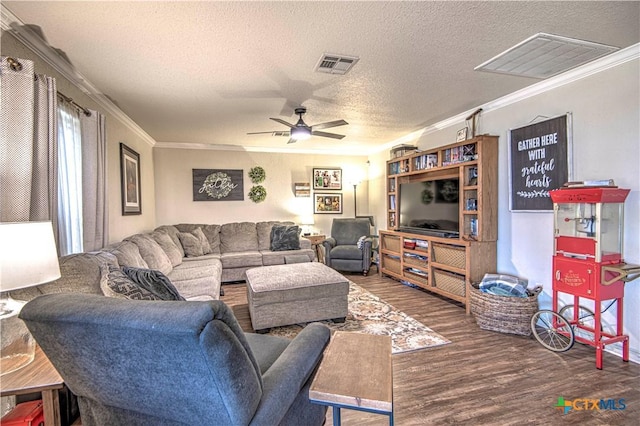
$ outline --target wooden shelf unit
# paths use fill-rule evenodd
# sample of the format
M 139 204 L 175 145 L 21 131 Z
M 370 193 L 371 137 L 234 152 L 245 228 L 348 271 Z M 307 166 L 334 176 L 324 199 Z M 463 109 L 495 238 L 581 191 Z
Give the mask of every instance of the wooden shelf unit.
M 463 303 L 469 313 L 469 287 L 471 283 L 481 280 L 486 272 L 496 272 L 496 257 L 498 186 L 498 136 L 481 135 L 465 141 L 415 153 L 387 161 L 387 231 L 380 231 L 380 273 L 405 281 Z M 459 238 L 445 238 L 400 231 L 400 186 L 404 183 L 457 177 L 460 183 L 459 222 Z M 417 242 L 416 248 L 410 248 Z

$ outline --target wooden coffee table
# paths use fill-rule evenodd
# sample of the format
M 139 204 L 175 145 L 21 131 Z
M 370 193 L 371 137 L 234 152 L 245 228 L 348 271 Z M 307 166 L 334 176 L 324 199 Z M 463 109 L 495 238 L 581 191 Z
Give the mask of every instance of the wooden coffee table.
M 345 408 L 388 415 L 390 425 L 393 425 L 393 384 L 391 350 L 391 337 L 336 331 L 326 349 L 315 377 L 310 387 L 309 398 L 311 402 L 333 407 L 333 422 L 334 426 L 341 425 L 340 408 Z

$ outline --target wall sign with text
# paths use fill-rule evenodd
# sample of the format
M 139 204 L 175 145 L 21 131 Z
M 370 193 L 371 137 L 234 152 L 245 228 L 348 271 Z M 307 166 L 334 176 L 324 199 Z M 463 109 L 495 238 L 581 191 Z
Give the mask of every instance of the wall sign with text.
M 510 130 L 509 135 L 510 179 L 510 211 L 553 211 L 553 204 L 549 194 L 551 190 L 560 188 L 571 179 L 571 152 L 572 148 L 571 127 L 571 114 L 567 114 L 523 127 Z
M 243 183 L 243 170 L 198 169 L 193 169 L 193 201 L 240 201 L 244 200 Z

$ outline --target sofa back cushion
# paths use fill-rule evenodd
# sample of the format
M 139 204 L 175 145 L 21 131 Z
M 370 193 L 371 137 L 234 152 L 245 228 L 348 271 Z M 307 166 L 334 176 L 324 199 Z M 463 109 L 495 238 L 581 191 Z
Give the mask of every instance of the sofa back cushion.
M 294 225 L 294 222 L 284 221 L 285 222 L 277 221 L 265 221 L 263 222 L 257 222 L 256 227 L 258 239 L 258 246 L 259 250 L 270 250 L 271 242 L 271 233 L 273 225 L 279 224 L 286 225 Z
M 168 233 L 161 231 L 154 231 L 151 235 L 154 240 L 158 243 L 165 253 L 169 258 L 173 267 L 180 265 L 184 256 L 183 251 L 179 250 L 171 237 Z
M 173 268 L 170 259 L 157 242 L 148 234 L 136 234 L 125 239 L 125 241 L 130 241 L 137 245 L 140 252 L 140 254 L 147 264 L 149 269 L 155 269 L 160 271 L 165 275 L 171 272 Z M 122 265 L 125 266 L 139 267 L 134 265 Z
M 337 245 L 356 245 L 361 236 L 369 236 L 370 232 L 370 223 L 368 218 L 357 218 L 355 219 L 347 218 L 345 219 L 334 219 L 332 223 L 331 235 L 336 241 Z
M 222 225 L 220 234 L 221 238 L 221 252 L 223 253 L 249 251 L 258 251 L 258 240 L 256 223 L 252 222 L 242 222 L 240 223 L 230 223 Z
M 178 231 L 183 232 L 193 232 L 195 229 L 200 228 L 208 240 L 211 251 L 210 253 L 217 254 L 221 254 L 220 247 L 220 232 L 221 226 L 219 225 L 211 224 L 207 225 L 203 224 L 179 224 L 174 226 Z
M 154 231 L 158 231 L 167 233 L 171 238 L 174 243 L 178 249 L 182 258 L 186 257 L 184 252 L 177 234 L 178 234 L 179 230 L 175 226 L 171 225 L 164 225 L 155 229 Z
M 143 268 L 147 268 L 149 267 L 146 261 L 142 257 L 137 245 L 129 241 L 121 241 L 107 246 L 104 250 L 113 254 L 117 259 L 118 264 L 122 266 L 127 266 Z

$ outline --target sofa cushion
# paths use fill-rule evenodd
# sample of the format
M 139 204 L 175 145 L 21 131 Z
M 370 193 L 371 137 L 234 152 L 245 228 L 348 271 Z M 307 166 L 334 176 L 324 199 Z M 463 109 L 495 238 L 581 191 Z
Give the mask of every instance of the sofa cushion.
M 211 259 L 199 265 L 197 268 L 189 268 L 190 262 L 185 262 L 177 267 L 170 273 L 168 277 L 182 297 L 188 300 L 215 300 L 219 299 L 220 288 L 222 272 L 222 266 L 220 261 L 216 259 Z
M 202 256 L 204 253 L 201 240 L 196 236 L 190 232 L 179 232 L 178 235 L 179 238 L 185 253 L 185 257 L 195 257 Z
M 276 221 L 266 221 L 262 222 L 256 222 L 256 228 L 258 239 L 258 244 L 259 250 L 270 250 L 271 242 L 271 230 L 274 225 L 295 225 L 295 222 L 283 221 L 284 222 Z
M 117 266 L 105 264 L 101 266 L 101 274 L 100 287 L 104 295 L 110 297 L 140 300 L 161 300 L 154 294 L 145 288 L 136 283 Z
M 172 225 L 164 225 L 155 229 L 155 231 L 164 232 L 168 234 L 180 252 L 182 258 L 186 257 L 185 256 L 182 246 L 179 239 L 177 235 L 179 231 L 177 227 Z
M 126 238 L 125 241 L 130 241 L 137 245 L 142 257 L 146 262 L 149 269 L 156 269 L 167 275 L 173 268 L 171 261 L 167 255 L 157 242 L 152 238 L 150 234 L 137 234 Z M 130 266 L 137 267 L 133 265 L 121 265 L 124 266 Z
M 139 286 L 149 291 L 161 300 L 178 300 L 183 301 L 185 300 L 166 276 L 159 271 L 149 269 L 133 268 L 125 266 L 121 268 L 124 273 Z
M 245 251 L 241 252 L 223 253 L 221 257 L 222 265 L 224 269 L 238 268 L 254 266 L 263 266 L 262 254 L 257 251 Z
M 121 266 L 127 266 L 143 268 L 148 268 L 149 266 L 141 255 L 137 245 L 129 241 L 122 241 L 108 246 L 105 250 L 113 254 L 117 259 L 118 264 Z
M 203 255 L 210 254 L 212 251 L 209 243 L 207 238 L 203 232 L 201 227 L 197 228 L 190 232 L 199 239 L 202 246 Z
M 253 222 L 236 222 L 232 223 L 226 223 L 220 227 L 220 249 L 221 253 L 231 253 L 255 250 L 258 250 L 258 234 L 256 228 L 256 224 Z
M 169 258 L 173 267 L 181 264 L 184 256 L 183 251 L 179 250 L 171 237 L 168 233 L 161 231 L 154 231 L 151 235 L 154 240 L 158 243 L 165 253 Z
M 279 265 L 287 263 L 292 263 L 287 261 L 287 258 L 292 259 L 294 258 L 291 256 L 302 256 L 296 259 L 303 260 L 301 259 L 305 258 L 304 262 L 312 262 L 315 257 L 315 252 L 311 249 L 300 249 L 302 250 L 279 251 L 273 251 L 267 250 L 261 251 L 263 264 L 265 266 L 275 265 Z
M 213 224 L 179 224 L 174 227 L 181 232 L 191 232 L 195 229 L 199 227 L 201 228 L 209 243 L 211 248 L 211 253 L 220 254 L 220 232 L 221 226 Z
M 270 251 L 300 250 L 300 244 L 299 240 L 300 228 L 296 225 L 273 225 L 271 232 L 271 240 Z

